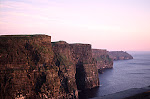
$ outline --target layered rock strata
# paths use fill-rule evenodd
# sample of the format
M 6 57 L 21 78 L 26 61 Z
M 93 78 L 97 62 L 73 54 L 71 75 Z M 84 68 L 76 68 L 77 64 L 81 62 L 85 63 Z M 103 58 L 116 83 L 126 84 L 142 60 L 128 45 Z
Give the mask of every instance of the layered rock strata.
M 52 98 L 56 98 L 54 99 L 61 98 L 59 99 L 66 98 L 78 98 L 78 94 L 75 82 L 75 78 L 70 79 L 70 78 L 72 74 L 74 78 L 75 73 L 73 67 L 70 67 L 70 65 L 63 65 L 62 68 L 57 63 L 57 58 L 52 49 L 51 42 L 51 38 L 50 36 L 42 35 L 34 35 L 32 36 L 0 36 L 0 88 L 0 95 L 1 99 L 23 98 L 39 99 Z M 70 74 L 69 75 L 71 69 L 72 73 Z
M 95 87 L 99 85 L 99 81 L 98 74 L 96 66 L 96 61 L 92 57 L 91 45 L 87 44 L 69 44 L 65 42 L 61 41 L 62 42 L 56 42 L 51 44 L 51 37 L 44 35 L 23 35 L 25 36 L 19 35 L 21 36 L 0 36 L 0 88 L 0 95 L 1 99 L 20 98 L 42 99 L 49 98 L 62 99 L 66 98 L 70 98 L 74 99 L 78 98 L 78 90 L 82 90 Z
M 96 65 L 96 61 L 93 57 L 92 59 L 92 54 L 91 45 L 89 44 L 70 44 L 70 48 L 72 53 L 73 59 L 75 61 L 76 67 L 76 83 L 79 90 L 83 90 L 88 88 L 92 88 L 98 86 L 99 86 L 98 69 L 97 71 Z
M 71 53 L 69 44 L 63 41 L 59 41 L 61 42 L 52 42 L 52 47 L 54 54 L 54 60 L 55 64 L 59 69 L 58 73 L 59 75 L 61 84 L 64 88 L 67 93 L 73 93 L 71 94 L 76 96 L 78 95 L 78 91 L 77 89 L 75 76 L 76 72 L 76 67 Z
M 57 56 L 60 56 L 64 58 L 62 59 L 66 59 L 65 64 L 71 64 L 72 70 L 76 70 L 77 71 L 71 71 L 70 74 L 72 74 L 74 72 L 75 74 L 76 83 L 78 90 L 82 90 L 95 87 L 98 86 L 99 86 L 99 82 L 98 73 L 96 66 L 96 62 L 92 57 L 91 45 L 89 44 L 69 44 L 63 41 L 58 41 L 60 42 L 54 42 L 52 43 L 54 52 L 55 52 L 55 55 L 60 54 Z
M 126 60 L 133 59 L 133 57 L 129 54 L 127 52 L 121 51 L 112 51 L 108 52 L 109 56 L 114 60 Z
M 96 59 L 97 61 L 97 68 L 101 74 L 102 72 L 102 70 L 105 69 L 109 68 L 113 68 L 113 59 L 109 57 L 108 52 L 107 50 L 99 49 L 92 49 L 92 57 Z

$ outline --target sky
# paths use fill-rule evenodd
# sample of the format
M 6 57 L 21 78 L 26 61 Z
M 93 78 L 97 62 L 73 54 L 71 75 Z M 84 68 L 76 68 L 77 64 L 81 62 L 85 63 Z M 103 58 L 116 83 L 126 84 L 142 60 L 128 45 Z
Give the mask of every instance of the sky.
M 33 34 L 45 34 L 51 36 L 52 41 L 56 41 L 63 40 L 69 43 L 88 43 L 92 45 L 92 48 L 102 49 L 106 49 L 110 51 L 114 50 L 133 51 L 150 51 L 150 0 L 0 0 L 0 35 Z

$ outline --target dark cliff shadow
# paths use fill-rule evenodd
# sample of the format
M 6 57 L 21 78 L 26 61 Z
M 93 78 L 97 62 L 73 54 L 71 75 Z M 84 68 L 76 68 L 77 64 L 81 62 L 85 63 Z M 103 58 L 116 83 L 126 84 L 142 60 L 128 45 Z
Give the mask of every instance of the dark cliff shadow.
M 80 92 L 79 93 L 79 99 L 86 99 L 93 98 L 98 96 L 99 88 L 100 87 L 95 87 L 95 88 L 83 90 Z
M 44 82 L 45 84 L 46 80 L 46 76 L 44 72 L 42 72 L 42 73 L 37 79 L 35 89 L 36 94 L 38 94 L 38 92 L 41 92 L 41 88 Z
M 82 62 L 78 62 L 76 65 L 76 76 L 75 74 L 77 88 L 79 90 L 84 90 L 85 88 L 85 75 L 86 75 L 83 64 Z

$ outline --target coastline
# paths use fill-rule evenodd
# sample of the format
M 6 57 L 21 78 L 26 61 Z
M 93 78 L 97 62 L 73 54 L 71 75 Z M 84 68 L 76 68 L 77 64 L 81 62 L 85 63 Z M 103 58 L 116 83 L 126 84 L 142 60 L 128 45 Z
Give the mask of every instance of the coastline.
M 148 87 L 137 88 L 133 88 L 126 90 L 122 91 L 107 95 L 98 97 L 90 98 L 91 99 L 149 99 L 150 97 L 150 86 L 146 86 Z

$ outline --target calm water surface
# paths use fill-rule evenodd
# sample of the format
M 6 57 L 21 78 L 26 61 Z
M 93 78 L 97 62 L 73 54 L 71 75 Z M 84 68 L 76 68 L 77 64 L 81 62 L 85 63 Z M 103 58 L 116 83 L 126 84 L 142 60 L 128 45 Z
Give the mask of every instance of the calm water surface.
M 125 90 L 132 88 L 138 88 L 148 86 L 150 85 L 150 52 L 127 52 L 129 53 L 135 58 L 131 60 L 124 60 L 114 61 L 114 67 L 113 69 L 109 69 L 105 70 L 103 74 L 99 74 L 100 84 L 101 86 L 96 88 L 90 89 L 92 90 L 87 90 L 80 93 L 79 94 L 79 98 L 82 99 L 86 99 L 95 97 L 100 96 L 102 96 L 114 93 Z

